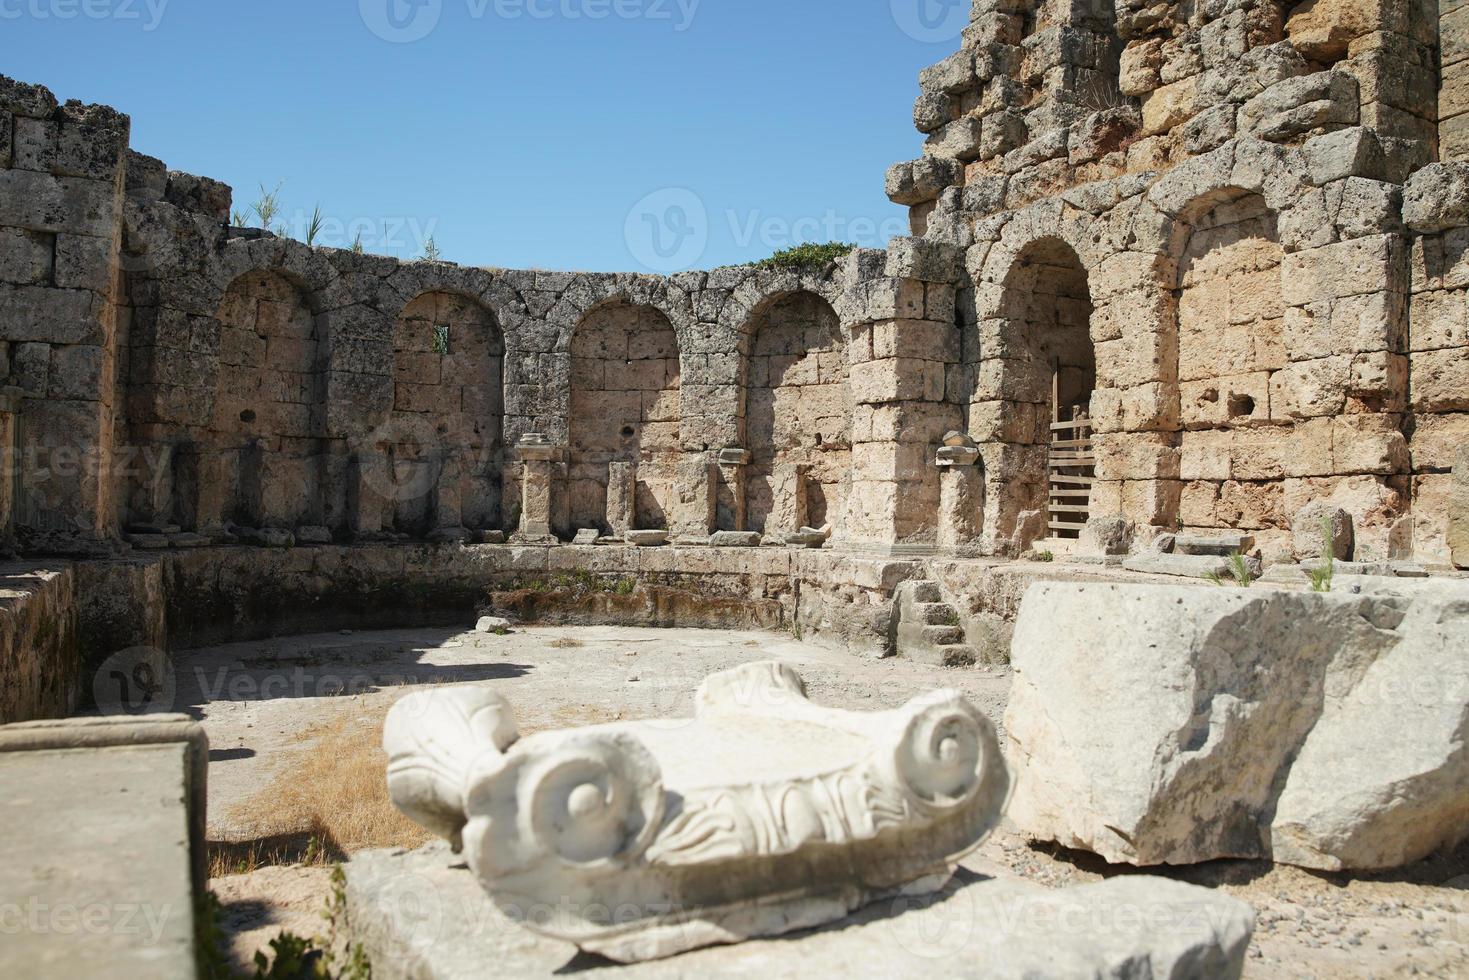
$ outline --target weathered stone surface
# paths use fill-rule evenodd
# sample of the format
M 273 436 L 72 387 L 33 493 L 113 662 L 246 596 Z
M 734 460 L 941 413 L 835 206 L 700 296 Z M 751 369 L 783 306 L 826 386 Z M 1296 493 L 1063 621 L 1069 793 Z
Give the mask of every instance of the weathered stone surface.
M 1296 559 L 1300 560 L 1324 557 L 1328 548 L 1333 559 L 1347 561 L 1352 558 L 1355 545 L 1355 523 L 1351 514 L 1344 509 L 1321 502 L 1316 502 L 1301 510 L 1292 521 L 1293 548 Z
M 1009 816 L 1029 834 L 1132 864 L 1186 864 L 1226 857 L 1265 857 L 1325 869 L 1398 867 L 1469 835 L 1469 759 L 1456 747 L 1469 714 L 1469 665 L 1443 662 L 1441 652 L 1469 641 L 1469 593 L 1425 587 L 1372 596 L 1141 586 L 1039 584 L 1028 593 L 1014 637 L 1016 682 L 1006 721 L 1017 786 Z
M 1458 567 L 1469 569 L 1469 447 L 1461 447 L 1456 459 L 1450 493 L 1448 543 L 1454 564 Z
M 1131 551 L 1136 532 L 1135 524 L 1122 518 L 1093 518 L 1087 522 L 1080 539 L 1083 553 L 1102 556 L 1115 556 L 1126 555 Z
M 512 625 L 509 620 L 500 617 L 484 616 L 479 619 L 476 625 L 476 631 L 482 633 L 502 633 L 508 631 Z
M 750 548 L 759 547 L 762 542 L 762 537 L 758 532 L 720 531 L 711 536 L 709 543 L 710 547 L 723 548 Z
M 1254 537 L 1247 534 L 1224 534 L 1205 537 L 1200 535 L 1178 534 L 1174 540 L 1174 551 L 1181 555 L 1227 557 L 1232 554 L 1249 552 L 1255 545 Z
M 1124 560 L 1123 567 L 1134 572 L 1203 579 L 1227 575 L 1229 571 L 1228 560 L 1220 556 L 1161 553 L 1150 553 L 1132 556 Z
M 0 974 L 10 977 L 66 976 L 191 978 L 196 976 L 194 913 L 198 890 L 205 888 L 204 777 L 208 749 L 203 730 L 183 716 L 155 716 L 147 719 L 111 718 L 0 726 L 0 778 L 7 790 L 7 831 L 0 843 L 0 902 L 42 926 L 9 929 L 0 949 Z
M 637 547 L 658 547 L 668 544 L 670 537 L 669 532 L 660 530 L 629 530 L 624 536 L 628 543 Z
M 1404 222 L 1415 231 L 1427 234 L 1441 233 L 1453 228 L 1469 225 L 1469 163 L 1455 162 L 1434 163 L 1414 173 L 1404 187 L 1403 212 Z
M 1017 880 L 976 877 L 961 885 L 957 879 L 934 897 L 904 899 L 857 912 L 837 925 L 804 933 L 798 943 L 773 938 L 693 951 L 675 959 L 622 966 L 618 972 L 634 980 L 669 980 L 691 976 L 758 976 L 772 980 L 804 980 L 815 964 L 832 975 L 890 977 L 939 974 L 957 980 L 1084 980 L 1120 976 L 1239 978 L 1255 923 L 1251 908 L 1216 891 L 1146 876 L 1122 876 L 1097 884 L 1055 891 Z M 370 851 L 357 854 L 344 866 L 351 941 L 365 946 L 378 980 L 467 980 L 482 977 L 487 962 L 508 977 L 555 974 L 575 954 L 575 946 L 521 930 L 531 910 L 498 909 L 445 843 L 413 851 Z M 1072 924 L 1063 933 L 1055 923 Z

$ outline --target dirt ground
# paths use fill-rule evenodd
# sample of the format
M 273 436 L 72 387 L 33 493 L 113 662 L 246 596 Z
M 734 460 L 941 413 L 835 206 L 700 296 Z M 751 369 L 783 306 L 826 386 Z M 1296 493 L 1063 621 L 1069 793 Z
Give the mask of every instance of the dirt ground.
M 934 687 L 956 687 L 999 725 L 1011 680 L 1005 670 L 943 670 L 898 660 L 873 661 L 783 636 L 744 632 L 570 627 L 521 629 L 504 636 L 436 629 L 312 636 L 217 647 L 180 656 L 176 675 L 179 707 L 204 720 L 211 742 L 209 820 L 218 876 L 213 880 L 240 967 L 281 930 L 320 936 L 331 891 L 329 862 L 363 846 L 413 846 L 390 820 L 355 824 L 351 831 L 335 831 L 334 815 L 346 805 L 326 792 L 319 815 L 301 807 L 300 783 L 326 782 L 355 753 L 373 771 L 382 716 L 400 696 L 418 685 L 489 682 L 513 704 L 522 733 L 615 720 L 691 714 L 693 690 L 710 674 L 751 660 L 780 659 L 797 664 L 815 701 L 865 711 L 894 707 Z M 1253 905 L 1259 918 L 1246 976 L 1262 978 L 1469 977 L 1469 847 L 1389 876 L 1319 875 L 1258 862 L 1224 862 L 1161 873 L 1225 891 Z M 1094 857 L 1031 843 L 1003 829 L 966 860 L 965 867 L 982 874 L 1017 875 L 1053 888 L 1136 871 L 1107 866 Z M 348 785 L 336 792 L 364 794 Z

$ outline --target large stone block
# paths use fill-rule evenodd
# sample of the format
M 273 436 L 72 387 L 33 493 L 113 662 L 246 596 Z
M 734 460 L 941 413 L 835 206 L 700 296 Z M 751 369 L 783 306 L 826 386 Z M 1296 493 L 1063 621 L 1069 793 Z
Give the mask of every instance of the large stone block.
M 46 173 L 22 170 L 0 170 L 0 224 L 24 228 L 34 231 L 77 234 L 108 238 L 113 235 L 119 216 L 119 194 L 113 182 L 70 177 L 56 177 Z
M 1460 568 L 1469 568 L 1469 446 L 1462 446 L 1459 451 L 1454 468 L 1449 500 L 1448 543 L 1453 563 Z
M 838 926 L 804 933 L 799 942 L 771 939 L 693 951 L 669 963 L 647 963 L 618 968 L 630 980 L 653 980 L 681 975 L 732 975 L 749 971 L 753 963 L 768 980 L 794 980 L 809 976 L 815 963 L 825 972 L 847 976 L 943 975 L 958 980 L 1018 980 L 1042 976 L 1067 980 L 1119 976 L 1239 978 L 1253 931 L 1253 914 L 1246 904 L 1215 891 L 1154 877 L 1128 876 L 1054 892 L 1026 882 L 974 876 L 979 880 L 951 887 L 931 900 L 898 899 L 889 913 L 859 915 Z M 362 852 L 344 866 L 352 942 L 364 946 L 379 980 L 463 980 L 482 976 L 487 962 L 508 976 L 553 975 L 573 954 L 574 946 L 520 929 L 536 910 L 497 907 L 445 843 L 418 850 Z M 420 896 L 434 909 L 432 930 L 425 931 Z M 984 928 L 985 923 L 1005 923 L 1005 928 Z
M 1469 643 L 1469 589 L 1457 583 L 1409 594 L 1325 595 L 1254 590 L 1045 583 L 1034 586 L 1023 604 L 1014 639 L 1015 686 L 1006 720 L 1017 788 L 1009 815 L 1027 834 L 1137 865 L 1186 864 L 1225 858 L 1269 858 L 1325 870 L 1399 867 L 1469 836 L 1469 761 L 1459 742 L 1469 717 L 1469 660 L 1442 655 Z

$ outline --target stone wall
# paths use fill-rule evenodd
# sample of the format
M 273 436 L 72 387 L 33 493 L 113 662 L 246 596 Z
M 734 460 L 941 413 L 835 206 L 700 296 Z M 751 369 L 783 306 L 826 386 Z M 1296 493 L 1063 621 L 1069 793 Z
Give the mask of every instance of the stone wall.
M 0 675 L 0 725 L 63 716 L 76 708 L 83 698 L 83 685 L 90 686 L 90 676 L 83 672 L 78 642 L 76 580 L 72 570 L 64 564 L 53 566 L 7 565 L 0 572 Z
M 107 474 L 111 471 L 115 363 L 121 286 L 118 264 L 124 166 L 130 128 L 129 119 L 105 107 L 58 102 L 47 90 L 0 78 L 0 323 L 4 323 L 0 365 L 24 395 L 13 447 L 21 466 L 12 513 L 15 528 L 28 550 L 92 551 L 116 530 L 116 513 Z
M 832 524 L 834 547 L 860 552 L 1014 555 L 1046 532 L 1049 420 L 1085 411 L 1095 428 L 1095 482 L 1085 513 L 1138 524 L 1140 542 L 1172 529 L 1251 532 L 1270 560 L 1301 557 L 1292 526 L 1313 502 L 1348 510 L 1361 555 L 1447 562 L 1451 456 L 1468 413 L 1460 239 L 1469 225 L 1469 178 L 1430 161 L 1454 154 L 1459 6 L 1415 0 L 1246 0 L 1223 9 L 1180 3 L 979 0 L 958 52 L 922 73 L 915 117 L 925 152 L 887 175 L 891 198 L 911 208 L 915 236 L 806 271 L 728 268 L 666 277 L 468 268 L 316 248 L 228 225 L 230 188 L 126 150 L 127 119 L 6 80 L 0 90 L 0 296 L 9 380 L 25 391 L 11 428 L 22 451 L 13 525 L 28 552 L 94 551 L 128 541 L 145 548 L 255 541 L 467 540 L 500 533 L 530 539 L 663 528 L 685 542 L 743 529 L 777 543 L 804 525 Z M 949 435 L 979 460 L 959 475 L 936 464 Z M 57 449 L 88 461 L 68 470 Z
M 773 536 L 791 528 L 842 523 L 851 479 L 852 407 L 847 346 L 837 315 L 828 302 L 810 293 L 795 293 L 772 303 L 755 317 L 747 369 L 745 418 L 752 461 L 746 473 L 746 528 Z

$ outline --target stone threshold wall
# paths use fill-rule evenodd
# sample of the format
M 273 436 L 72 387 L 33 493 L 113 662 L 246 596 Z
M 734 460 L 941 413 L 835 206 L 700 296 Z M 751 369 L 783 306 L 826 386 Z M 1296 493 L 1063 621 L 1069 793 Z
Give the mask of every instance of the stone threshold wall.
M 526 591 L 545 601 L 516 608 L 545 611 L 547 621 L 614 622 L 630 625 L 776 629 L 835 644 L 867 657 L 887 655 L 893 591 L 916 570 L 915 563 L 781 549 L 472 546 L 443 548 L 419 545 L 372 545 L 282 549 L 215 548 L 161 556 L 170 649 L 184 649 L 229 642 L 349 628 L 356 630 L 422 625 L 471 627 L 477 615 L 491 606 L 492 593 L 506 599 Z M 575 597 L 589 594 L 632 602 L 592 604 L 589 614 L 579 614 Z M 660 604 L 659 590 L 673 603 Z
M 69 715 L 81 700 L 81 688 L 91 680 L 83 669 L 78 633 L 77 579 L 72 569 L 63 563 L 59 565 L 10 564 L 0 570 L 0 725 Z

